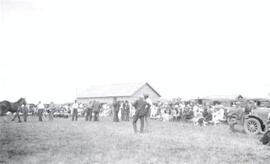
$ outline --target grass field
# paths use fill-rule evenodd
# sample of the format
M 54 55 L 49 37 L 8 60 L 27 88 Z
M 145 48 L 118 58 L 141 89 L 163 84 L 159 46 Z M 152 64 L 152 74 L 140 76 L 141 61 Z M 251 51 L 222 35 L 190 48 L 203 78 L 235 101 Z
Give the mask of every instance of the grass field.
M 204 127 L 197 127 L 187 123 L 151 121 L 151 132 L 143 134 L 133 134 L 131 122 L 125 122 L 113 123 L 110 118 L 101 118 L 101 122 L 85 122 L 82 117 L 78 122 L 71 122 L 70 119 L 56 119 L 52 122 L 47 121 L 43 122 L 37 122 L 37 118 L 30 118 L 30 121 L 26 123 L 20 123 L 5 121 L 0 116 L 0 163 L 22 163 L 26 164 L 47 163 L 66 163 L 70 164 L 85 163 L 121 163 L 125 164 L 132 163 L 264 163 L 262 164 L 270 163 L 270 147 L 261 145 L 258 141 L 258 136 L 248 136 L 241 132 L 233 133 L 230 131 L 227 125 L 212 126 Z

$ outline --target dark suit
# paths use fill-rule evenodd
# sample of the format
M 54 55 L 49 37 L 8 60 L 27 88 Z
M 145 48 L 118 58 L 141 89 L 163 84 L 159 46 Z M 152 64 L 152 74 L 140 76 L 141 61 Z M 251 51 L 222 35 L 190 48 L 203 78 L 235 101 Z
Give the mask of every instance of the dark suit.
M 119 102 L 115 101 L 114 101 L 112 105 L 113 109 L 113 122 L 119 122 L 119 119 L 118 114 L 120 106 L 119 107 Z
M 93 107 L 94 117 L 94 121 L 99 121 L 99 111 L 100 113 L 101 104 L 99 102 L 95 102 Z
M 122 104 L 121 113 L 121 121 L 124 121 L 125 119 L 125 114 L 124 103 L 120 103 Z M 121 105 L 120 104 L 120 106 L 121 106 Z
M 89 104 L 89 106 L 87 108 L 86 115 L 86 119 L 84 120 L 88 121 L 91 121 L 92 119 L 93 107 L 94 106 Z
M 23 116 L 24 120 L 24 122 L 27 122 L 28 110 L 28 109 L 25 105 L 22 109 Z
M 136 101 L 133 105 L 135 108 L 136 109 L 135 114 L 133 117 L 133 128 L 135 133 L 137 133 L 137 122 L 139 118 L 140 120 L 141 125 L 140 129 L 140 132 L 143 133 L 144 131 L 144 120 L 145 118 L 143 117 L 146 117 L 147 111 L 146 106 L 147 108 L 147 102 L 142 99 L 140 99 Z

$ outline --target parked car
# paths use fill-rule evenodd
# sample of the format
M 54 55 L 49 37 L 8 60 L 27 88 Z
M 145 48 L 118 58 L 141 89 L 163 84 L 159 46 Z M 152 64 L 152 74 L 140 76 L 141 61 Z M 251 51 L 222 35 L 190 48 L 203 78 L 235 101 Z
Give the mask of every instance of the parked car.
M 251 113 L 247 114 L 240 108 L 232 110 L 228 113 L 227 121 L 230 126 L 231 129 L 234 130 L 234 125 L 238 124 L 243 126 L 244 130 L 247 134 L 251 134 L 254 135 L 260 133 L 264 133 L 268 128 L 270 121 L 270 108 L 263 107 L 259 107 L 259 108 L 254 109 Z

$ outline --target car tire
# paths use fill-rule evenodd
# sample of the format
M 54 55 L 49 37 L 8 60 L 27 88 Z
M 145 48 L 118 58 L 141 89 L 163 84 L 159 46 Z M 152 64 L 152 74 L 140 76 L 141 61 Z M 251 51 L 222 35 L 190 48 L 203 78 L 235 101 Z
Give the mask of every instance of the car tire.
M 244 125 L 244 131 L 248 134 L 255 135 L 259 133 L 260 133 L 261 129 L 261 125 L 259 120 L 255 118 L 247 118 L 249 119 L 245 120 Z

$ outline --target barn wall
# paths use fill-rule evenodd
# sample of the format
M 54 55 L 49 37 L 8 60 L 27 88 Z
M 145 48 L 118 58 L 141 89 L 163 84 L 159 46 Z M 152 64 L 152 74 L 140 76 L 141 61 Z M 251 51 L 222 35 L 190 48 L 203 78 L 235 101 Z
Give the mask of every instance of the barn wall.
M 133 102 L 137 100 L 141 95 L 148 94 L 150 98 L 153 102 L 160 100 L 160 99 L 159 95 L 154 92 L 148 85 L 144 85 L 141 89 L 136 92 L 133 96 L 127 96 L 117 97 L 118 102 L 119 101 L 123 100 L 127 100 L 132 103 Z M 99 98 L 77 98 L 77 99 L 79 103 L 88 104 L 90 100 L 91 101 L 96 100 L 103 103 L 112 103 L 113 101 L 113 97 L 103 97 Z
M 77 99 L 79 103 L 88 104 L 90 100 L 91 101 L 95 101 L 94 100 L 104 103 L 108 103 L 112 101 L 114 99 L 110 98 L 79 98 Z
M 111 97 L 105 97 L 103 98 L 77 98 L 77 100 L 79 103 L 88 104 L 90 100 L 91 101 L 95 101 L 94 100 L 98 101 L 102 103 L 111 103 L 113 102 L 113 98 Z M 128 100 L 129 102 L 133 102 L 138 98 L 130 97 L 117 97 L 117 101 L 120 101 L 124 100 L 122 101 Z
M 137 98 L 142 95 L 147 94 L 148 94 L 151 100 L 154 101 L 158 101 L 160 99 L 159 95 L 154 92 L 148 85 L 144 85 L 138 92 L 137 91 L 133 97 Z

